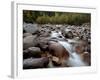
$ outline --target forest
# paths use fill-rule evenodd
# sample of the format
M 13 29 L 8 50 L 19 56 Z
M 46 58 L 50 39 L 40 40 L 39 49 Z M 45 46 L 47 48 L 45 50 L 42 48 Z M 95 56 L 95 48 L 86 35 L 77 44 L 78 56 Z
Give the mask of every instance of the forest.
M 72 13 L 68 12 L 56 12 L 42 11 L 35 11 L 27 10 L 23 10 L 23 21 L 27 23 L 31 23 L 46 24 L 63 24 L 76 25 L 80 25 L 84 23 L 90 23 L 91 17 L 92 16 L 88 13 L 74 13 L 70 12 Z

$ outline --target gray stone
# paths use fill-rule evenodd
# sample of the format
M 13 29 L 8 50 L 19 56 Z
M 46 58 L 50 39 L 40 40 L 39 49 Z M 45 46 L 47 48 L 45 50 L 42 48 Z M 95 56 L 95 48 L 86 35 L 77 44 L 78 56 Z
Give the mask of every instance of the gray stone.
M 32 36 L 28 36 L 23 39 L 23 49 L 27 49 L 27 48 L 35 46 L 35 41 L 36 35 Z
M 41 51 L 40 48 L 36 47 L 31 47 L 27 49 L 29 50 L 29 52 L 33 54 L 37 54 L 42 52 Z
M 24 32 L 23 37 L 32 36 L 32 34 L 30 33 L 25 33 Z
M 37 41 L 37 47 L 39 47 L 42 51 L 46 51 L 46 50 L 48 46 L 48 38 L 43 37 L 39 37 Z
M 36 47 L 31 47 L 25 50 L 23 50 L 23 57 L 24 59 L 32 57 L 37 58 L 41 57 L 42 52 L 41 52 L 40 48 Z
M 28 24 L 24 23 L 23 29 L 28 33 L 36 33 L 38 30 L 38 25 L 36 24 Z
M 41 68 L 47 67 L 48 63 L 49 63 L 49 59 L 47 57 L 43 57 L 41 58 L 32 58 L 24 59 L 23 63 L 23 67 L 24 69 L 28 69 Z
M 63 36 L 64 34 L 65 38 L 73 38 L 73 34 L 72 31 L 68 30 L 70 31 L 65 31 L 67 30 L 63 31 Z

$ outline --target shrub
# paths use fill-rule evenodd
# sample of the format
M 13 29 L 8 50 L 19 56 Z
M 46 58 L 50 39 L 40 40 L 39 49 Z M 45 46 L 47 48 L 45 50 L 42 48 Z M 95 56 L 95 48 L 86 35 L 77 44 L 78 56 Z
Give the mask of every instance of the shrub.
M 76 25 L 80 25 L 84 23 L 90 22 L 91 19 L 91 15 L 90 14 L 82 13 L 69 13 L 65 12 L 67 13 L 62 12 L 64 13 L 60 12 L 50 12 L 36 11 L 30 11 L 24 10 L 23 13 L 23 21 L 27 23 L 35 23 L 33 22 L 40 24 L 49 24 L 47 23 L 56 24 L 63 24 Z
M 50 22 L 50 20 L 48 16 L 39 16 L 36 20 L 37 23 L 42 24 L 46 24 Z

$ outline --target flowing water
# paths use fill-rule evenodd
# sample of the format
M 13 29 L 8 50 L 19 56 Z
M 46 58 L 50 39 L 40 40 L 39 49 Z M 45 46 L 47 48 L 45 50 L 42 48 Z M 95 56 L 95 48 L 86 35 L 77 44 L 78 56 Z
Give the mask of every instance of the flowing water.
M 80 56 L 75 52 L 73 54 L 72 52 L 72 57 L 68 57 L 70 58 L 66 61 L 66 64 L 73 67 L 74 65 L 75 67 L 82 66 L 86 66 L 86 65 L 82 60 Z
M 56 37 L 58 39 L 58 43 L 62 45 L 69 53 L 70 56 L 68 60 L 66 60 L 66 64 L 71 67 L 72 67 L 76 66 L 74 67 L 82 66 L 86 66 L 86 63 L 83 62 L 80 56 L 80 55 L 77 54 L 74 50 L 72 45 L 68 42 L 63 40 L 64 41 L 59 40 L 59 36 L 62 36 L 60 33 L 52 32 L 51 37 Z M 64 39 L 64 37 L 61 38 Z
M 51 38 L 64 39 L 65 39 L 61 32 L 62 31 L 56 32 L 57 31 L 52 31 L 51 34 Z

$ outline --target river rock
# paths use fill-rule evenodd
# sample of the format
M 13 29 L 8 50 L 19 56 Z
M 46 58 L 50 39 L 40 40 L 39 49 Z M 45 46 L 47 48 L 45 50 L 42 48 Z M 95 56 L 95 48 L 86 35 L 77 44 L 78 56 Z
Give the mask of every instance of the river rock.
M 25 33 L 24 32 L 23 37 L 32 36 L 32 34 L 30 33 Z
M 32 57 L 36 58 L 40 58 L 41 57 L 41 53 L 42 53 L 40 49 L 41 48 L 35 47 L 31 47 L 23 51 L 23 57 L 24 59 Z
M 35 41 L 36 35 L 32 36 L 34 35 L 30 36 L 28 36 L 23 39 L 23 49 L 27 49 L 27 48 L 35 46 L 36 41 L 35 43 Z
M 91 54 L 87 52 L 84 52 L 82 55 L 82 59 L 83 59 L 85 63 L 88 63 L 86 64 L 90 66 L 91 64 Z
M 24 23 L 23 29 L 28 33 L 33 33 L 33 34 L 37 32 L 38 30 L 38 25 L 37 24 L 33 24 L 27 23 L 29 24 Z
M 37 41 L 37 45 L 35 45 L 41 49 L 41 51 L 47 51 L 48 45 L 48 39 L 47 39 L 43 37 L 39 38 Z
M 73 38 L 73 34 L 71 30 L 67 29 L 63 30 L 62 32 L 66 39 L 67 38 L 72 39 Z
M 23 64 L 23 69 L 28 69 L 41 68 L 47 67 L 48 63 L 49 63 L 49 59 L 47 57 L 44 57 L 40 58 L 32 58 L 24 59 Z
M 41 52 L 40 48 L 36 47 L 32 47 L 28 48 L 29 52 L 32 53 L 40 53 Z

